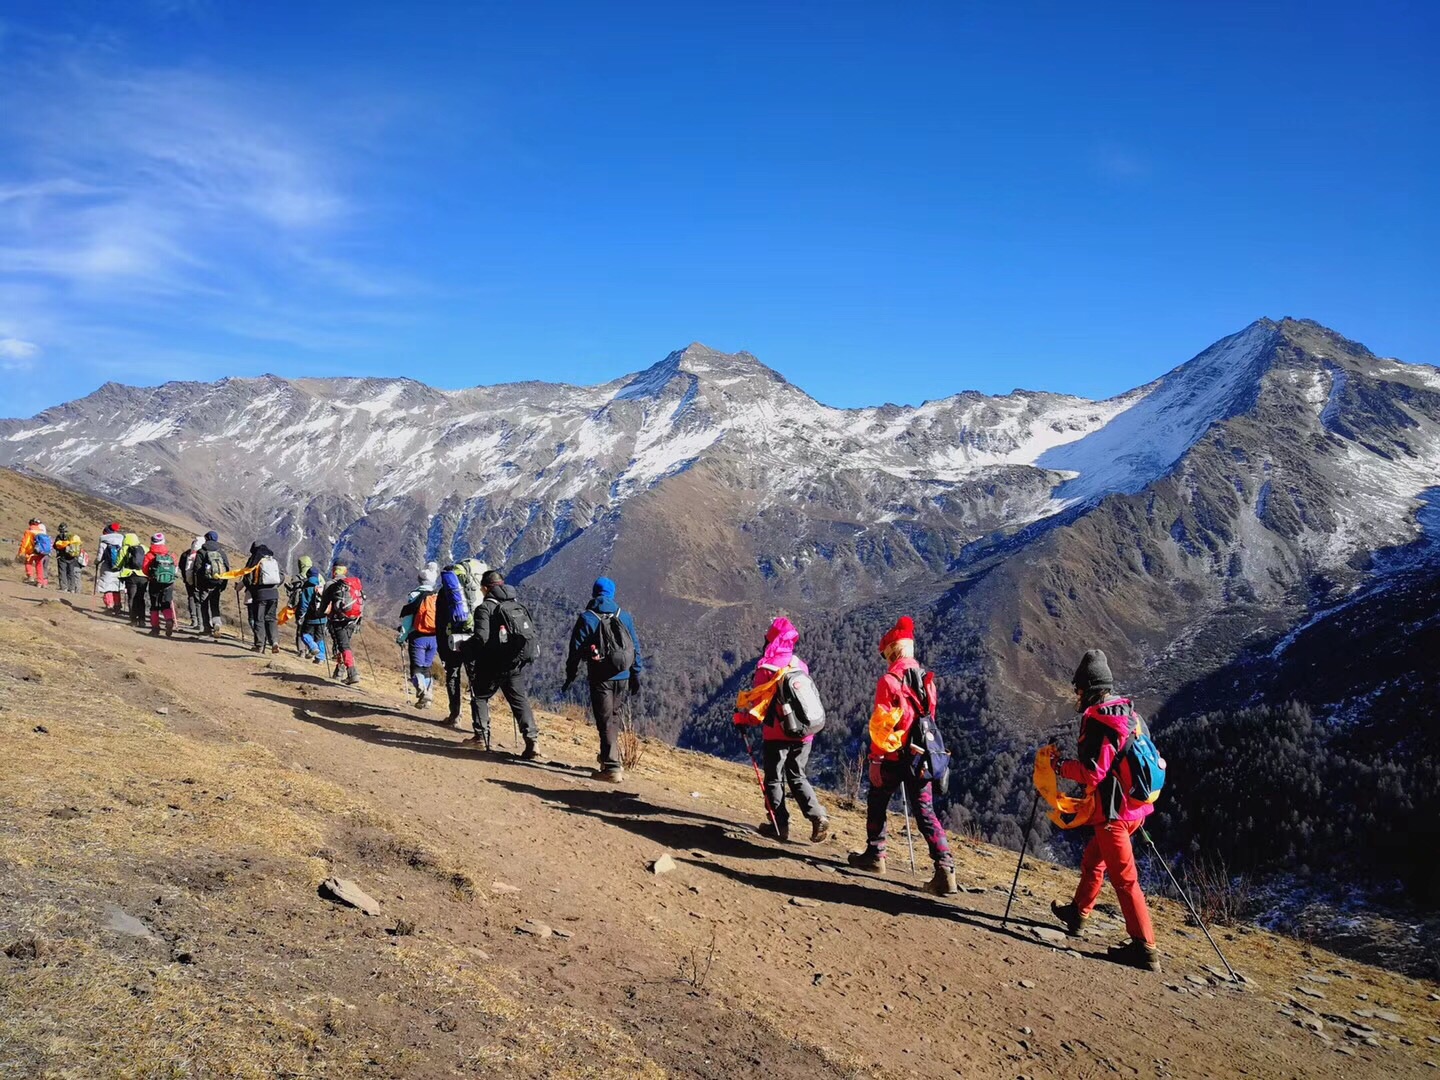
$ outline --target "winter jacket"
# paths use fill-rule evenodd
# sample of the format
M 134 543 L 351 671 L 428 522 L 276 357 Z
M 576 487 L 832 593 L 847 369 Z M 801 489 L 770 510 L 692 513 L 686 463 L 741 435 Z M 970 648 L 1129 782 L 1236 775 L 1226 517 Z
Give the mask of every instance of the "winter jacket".
M 45 532 L 45 528 L 42 524 L 28 527 L 22 538 L 19 549 L 19 557 L 28 558 L 35 555 L 35 540 L 37 536 Z
M 124 538 L 120 533 L 108 532 L 100 537 L 97 553 L 97 591 L 104 593 L 121 591 L 122 587 L 118 567 L 110 568 L 112 554 L 117 561 L 124 544 Z
M 919 663 L 912 658 L 902 657 L 893 663 L 877 683 L 869 729 L 871 742 L 870 757 L 872 761 L 899 761 L 909 731 L 917 715 L 913 696 L 903 691 L 907 673 L 922 671 Z
M 68 563 L 77 559 L 81 556 L 83 549 L 83 543 L 78 534 L 71 530 L 54 540 L 54 549 L 57 559 Z
M 279 584 L 265 585 L 260 582 L 260 561 L 266 557 L 274 558 L 274 553 L 267 545 L 252 544 L 249 558 L 244 568 L 248 576 L 244 580 L 244 586 L 247 596 L 247 603 L 279 601 Z
M 1094 824 L 1117 820 L 1127 822 L 1143 821 L 1153 810 L 1153 805 L 1130 799 L 1127 793 L 1130 789 L 1128 761 L 1117 757 L 1133 731 L 1137 717 L 1128 698 L 1109 697 L 1084 711 L 1079 732 L 1077 757 L 1063 762 L 1058 769 L 1059 776 L 1079 784 L 1095 794 L 1096 808 Z
M 201 554 L 196 558 L 208 559 L 208 555 L 203 553 L 218 552 L 225 572 L 228 572 L 230 568 L 228 560 L 219 542 L 206 540 L 200 550 Z M 196 581 L 197 587 L 207 588 L 223 587 L 224 582 L 209 579 L 204 573 L 205 562 L 202 561 L 196 575 Z
M 154 544 L 144 558 L 142 564 L 142 571 L 146 578 L 150 576 L 154 562 L 157 556 L 170 554 L 168 547 L 164 544 Z
M 813 741 L 813 734 L 796 739 L 786 734 L 782 726 L 780 710 L 774 707 L 774 699 L 779 689 L 779 678 L 788 669 L 809 674 L 808 665 L 794 653 L 799 636 L 798 629 L 785 617 L 775 619 L 766 635 L 766 647 L 757 664 L 752 680 L 752 690 L 775 684 L 764 704 L 763 720 L 757 720 L 755 714 L 761 706 L 758 702 L 753 712 L 737 708 L 734 718 L 736 726 L 752 726 L 761 723 L 763 740 L 767 742 L 803 743 Z
M 307 573 L 296 600 L 295 607 L 295 617 L 298 622 L 307 627 L 323 625 L 324 617 L 321 607 L 324 591 L 324 583 L 319 569 L 312 566 Z
M 121 552 L 120 568 L 119 575 L 122 579 L 134 576 L 144 577 L 143 569 L 146 552 L 145 546 L 139 542 L 138 535 L 131 533 L 125 535 Z
M 566 682 L 573 681 L 583 660 L 586 664 L 588 676 L 591 682 L 603 681 L 614 682 L 628 681 L 633 673 L 638 676 L 644 669 L 640 643 L 631 614 L 619 607 L 615 600 L 612 586 L 608 593 L 594 597 L 577 619 L 569 643 L 566 667 Z M 599 663 L 592 656 L 590 646 L 595 640 L 601 625 L 601 617 L 615 616 L 625 628 L 634 647 L 634 661 L 630 668 L 606 679 L 598 678 Z

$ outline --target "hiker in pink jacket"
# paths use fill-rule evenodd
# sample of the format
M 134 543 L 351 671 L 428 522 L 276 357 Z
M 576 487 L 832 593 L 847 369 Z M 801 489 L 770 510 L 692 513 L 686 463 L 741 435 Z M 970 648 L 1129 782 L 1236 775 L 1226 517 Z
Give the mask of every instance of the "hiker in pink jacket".
M 737 727 L 762 726 L 764 746 L 764 789 L 771 820 L 759 827 L 762 834 L 788 842 L 790 814 L 786 799 L 787 785 L 803 815 L 812 823 L 811 843 L 820 843 L 829 838 L 828 817 L 806 775 L 813 735 L 794 738 L 786 734 L 781 724 L 778 688 L 781 674 L 788 669 L 809 674 L 808 666 L 794 652 L 800 632 L 783 616 L 775 619 L 766 634 L 766 647 L 757 664 L 750 689 L 740 694 L 734 718 Z

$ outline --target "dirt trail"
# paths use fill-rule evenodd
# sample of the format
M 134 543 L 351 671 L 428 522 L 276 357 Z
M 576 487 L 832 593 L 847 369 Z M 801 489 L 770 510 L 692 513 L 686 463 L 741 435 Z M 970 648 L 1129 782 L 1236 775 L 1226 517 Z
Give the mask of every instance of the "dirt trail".
M 415 918 L 424 932 L 481 952 L 522 999 L 562 1005 L 604 1019 L 671 1075 L 721 1078 L 760 1068 L 768 1076 L 1194 1076 L 1330 1077 L 1439 1075 L 1425 1060 L 1440 1057 L 1440 1005 L 1426 998 L 1434 989 L 1257 932 L 1226 934 L 1227 952 L 1256 985 L 1245 991 L 1226 988 L 1206 970 L 1216 959 L 1172 904 L 1155 905 L 1166 974 L 1142 975 L 1095 958 L 1124 935 L 1113 917 L 1071 949 L 1036 938 L 1033 927 L 1049 928 L 1048 901 L 1073 889 L 1073 875 L 1045 864 L 1028 870 L 1010 929 L 999 926 L 1013 860 L 1007 852 L 962 843 L 956 852 L 963 893 L 944 902 L 924 896 L 907 870 L 902 839 L 888 881 L 850 871 L 843 854 L 864 839 L 859 815 L 836 811 L 837 836 L 824 846 L 770 844 L 751 830 L 760 813 L 752 775 L 726 762 L 656 746 L 619 789 L 590 781 L 596 739 L 588 725 L 542 716 L 544 764 L 522 763 L 507 751 L 483 757 L 459 745 L 466 735 L 402 704 L 399 676 L 385 673 L 353 692 L 292 655 L 258 656 L 232 642 L 153 639 L 95 611 L 92 601 L 36 606 L 36 591 L 0 584 L 0 617 L 53 620 L 100 665 L 142 664 L 146 679 L 181 703 L 165 722 L 178 733 L 209 740 L 254 740 L 298 771 L 336 783 L 422 835 L 466 869 L 483 894 L 473 905 L 437 908 L 441 923 Z M 1319 1013 L 1348 1014 L 1367 1005 L 1403 1015 L 1368 1046 Z M 382 902 L 415 910 L 414 887 L 400 898 L 381 876 L 353 873 Z M 658 877 L 645 864 L 666 851 L 679 865 Z M 527 919 L 552 928 L 549 937 L 516 932 Z M 513 740 L 503 710 L 495 727 L 503 745 Z M 377 652 L 389 636 L 375 628 L 368 647 Z

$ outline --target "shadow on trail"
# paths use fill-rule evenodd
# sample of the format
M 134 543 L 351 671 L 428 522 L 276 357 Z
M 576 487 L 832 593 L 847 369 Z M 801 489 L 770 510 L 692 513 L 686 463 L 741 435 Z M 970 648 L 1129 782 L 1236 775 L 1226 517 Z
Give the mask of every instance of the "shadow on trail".
M 286 683 L 300 683 L 319 686 L 340 686 L 339 680 L 307 672 L 296 672 L 281 670 L 263 670 L 256 673 L 257 677 L 276 679 Z M 424 720 L 423 716 L 416 718 Z
M 618 807 L 615 792 L 602 790 L 551 790 L 505 779 L 498 779 L 492 782 L 511 791 L 562 804 L 567 812 L 590 817 L 622 828 L 668 848 L 701 850 L 711 854 L 750 859 L 782 859 L 786 854 L 759 841 L 758 836 L 754 841 L 736 834 L 743 826 L 714 819 L 707 823 L 692 821 L 666 821 L 652 815 L 670 813 L 665 809 L 645 805 L 645 811 L 632 812 L 628 806 L 636 800 L 628 799 Z
M 854 880 L 847 875 L 832 879 L 794 878 L 751 871 L 682 855 L 678 861 L 713 871 L 738 883 L 789 898 L 795 897 L 819 902 L 866 908 L 893 916 L 912 915 L 957 922 L 998 936 L 1033 945 L 1044 945 L 1028 934 L 999 926 L 997 916 L 917 892 L 912 893 L 877 887 Z

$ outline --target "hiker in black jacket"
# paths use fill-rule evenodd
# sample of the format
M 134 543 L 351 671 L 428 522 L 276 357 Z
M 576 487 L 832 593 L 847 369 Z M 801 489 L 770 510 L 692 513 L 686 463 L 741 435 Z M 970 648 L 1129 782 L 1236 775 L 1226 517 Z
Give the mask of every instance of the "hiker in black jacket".
M 246 593 L 253 641 L 252 650 L 259 653 L 268 647 L 272 654 L 279 654 L 277 618 L 280 587 L 283 582 L 283 573 L 273 552 L 268 546 L 258 543 L 252 544 L 243 579 Z
M 624 774 L 619 745 L 620 728 L 619 713 L 624 698 L 639 691 L 643 665 L 638 637 L 631 614 L 617 605 L 615 582 L 602 576 L 594 583 L 591 602 L 577 619 L 569 644 L 563 693 L 574 682 L 581 663 L 585 662 L 593 713 L 599 736 L 598 768 L 592 776 L 596 779 L 617 784 Z
M 474 616 L 475 636 L 472 640 L 467 665 L 473 665 L 471 679 L 474 696 L 472 705 L 476 712 L 476 734 L 466 742 L 490 748 L 490 726 L 489 703 L 497 691 L 503 694 L 519 726 L 525 745 L 520 757 L 525 760 L 538 759 L 538 727 L 525 688 L 525 668 L 534 658 L 538 643 L 533 622 L 514 589 L 507 585 L 499 571 L 488 569 L 480 579 L 485 598 Z
M 217 637 L 223 625 L 221 603 L 226 587 L 226 579 L 220 575 L 228 573 L 230 569 L 227 557 L 218 540 L 218 533 L 212 530 L 206 533 L 205 540 L 197 554 L 196 583 L 200 592 L 201 636 Z

